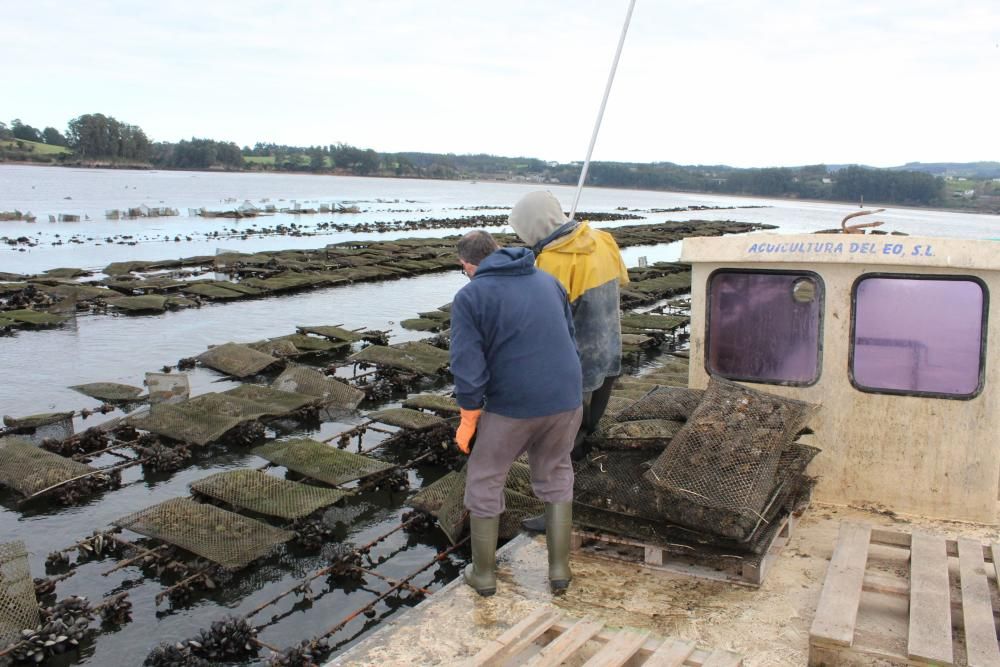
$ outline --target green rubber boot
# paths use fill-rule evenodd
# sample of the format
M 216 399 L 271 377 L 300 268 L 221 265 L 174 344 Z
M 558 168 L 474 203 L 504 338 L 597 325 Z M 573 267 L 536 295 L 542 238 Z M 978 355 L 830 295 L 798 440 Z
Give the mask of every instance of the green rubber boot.
M 569 556 L 572 526 L 572 502 L 545 504 L 545 511 L 546 539 L 548 552 L 550 586 L 554 594 L 561 594 L 566 590 L 572 577 L 569 565 Z
M 482 519 L 470 516 L 471 549 L 473 562 L 465 568 L 463 573 L 465 582 L 482 596 L 492 596 L 496 590 L 496 549 L 499 525 L 499 516 L 495 517 Z

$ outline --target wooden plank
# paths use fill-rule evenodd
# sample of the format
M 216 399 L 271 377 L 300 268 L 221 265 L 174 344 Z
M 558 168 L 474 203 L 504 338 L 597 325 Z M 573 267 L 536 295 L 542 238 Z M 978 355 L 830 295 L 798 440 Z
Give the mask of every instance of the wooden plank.
M 739 574 L 730 570 L 719 570 L 714 566 L 702 565 L 686 562 L 680 559 L 685 558 L 697 559 L 696 551 L 692 548 L 691 556 L 684 556 L 677 560 L 660 550 L 665 559 L 664 563 L 660 565 L 645 560 L 648 545 L 636 540 L 616 535 L 575 529 L 573 533 L 576 546 L 571 547 L 577 551 L 588 541 L 612 545 L 621 545 L 643 549 L 643 556 L 637 559 L 623 557 L 608 550 L 598 552 L 586 551 L 587 556 L 617 562 L 625 562 L 644 566 L 652 569 L 700 578 L 751 586 L 757 585 L 746 580 Z M 734 563 L 739 563 L 742 559 L 734 558 Z
M 871 529 L 870 525 L 844 522 L 840 527 L 837 541 L 824 582 L 815 618 L 810 631 L 810 638 L 837 645 L 848 646 L 852 644 L 866 564 Z
M 994 568 L 997 579 L 998 585 L 1000 585 L 1000 562 L 998 562 L 998 558 L 1000 558 L 1000 543 L 994 542 L 991 546 L 992 561 L 994 565 Z
M 560 664 L 571 656 L 589 640 L 600 632 L 604 625 L 602 621 L 586 620 L 580 620 L 567 631 L 544 647 L 540 652 L 524 663 L 525 667 L 554 667 Z
M 946 541 L 944 537 L 917 531 L 912 533 L 911 552 L 910 595 L 908 645 L 908 657 L 948 665 L 953 664 L 953 657 L 950 590 Z
M 784 521 L 764 556 L 757 564 L 743 563 L 741 570 L 742 576 L 748 582 L 757 586 L 762 585 L 767 573 L 779 557 L 782 550 L 791 539 L 791 535 L 798 521 L 797 517 L 792 513 L 785 517 Z
M 909 582 L 905 580 L 866 573 L 862 591 L 909 598 L 911 590 Z M 952 627 L 960 629 L 964 627 L 961 612 L 962 606 L 960 600 L 950 600 Z M 994 609 L 993 613 L 995 618 L 1000 622 L 1000 610 Z
M 484 667 L 498 665 L 508 658 L 524 649 L 528 645 L 533 642 L 559 620 L 561 614 L 557 611 L 550 608 L 543 607 L 536 610 L 517 624 L 506 631 L 483 647 L 472 659 L 471 664 Z
M 634 661 L 643 664 L 642 660 L 650 656 L 663 646 L 665 639 L 650 636 L 640 648 Z M 708 657 L 711 651 L 695 648 L 686 659 L 688 664 L 700 667 Z M 565 618 L 561 618 L 550 628 L 549 632 L 558 634 L 567 630 L 571 627 L 572 623 Z M 603 630 L 591 639 L 598 642 L 609 642 L 616 632 Z M 667 639 L 665 643 L 669 644 L 675 640 Z
M 911 534 L 880 528 L 873 528 L 871 535 L 871 544 L 909 549 L 911 545 Z M 956 540 L 946 539 L 947 556 L 952 557 L 958 557 L 958 548 Z M 984 559 L 988 562 L 995 562 L 993 555 L 987 545 L 983 545 Z
M 611 550 L 601 551 L 584 551 L 588 556 L 605 560 L 641 565 L 659 571 L 669 572 L 682 575 L 755 587 L 760 585 L 744 577 L 739 571 L 742 561 L 741 557 L 733 557 L 730 569 L 721 570 L 715 565 L 701 564 L 683 559 L 697 560 L 697 551 L 693 549 L 691 554 L 677 557 L 660 549 L 660 553 L 664 560 L 663 564 L 657 564 L 650 552 L 651 547 L 641 542 L 616 535 L 579 530 L 574 530 L 574 539 L 578 540 L 579 545 L 571 547 L 578 551 L 588 542 L 612 545 L 621 545 L 643 549 L 643 554 L 634 558 L 620 555 Z
M 875 649 L 857 645 L 853 647 L 838 647 L 810 642 L 808 662 L 808 667 L 930 667 L 925 661 L 915 662 L 903 656 L 886 649 Z
M 660 548 L 649 546 L 644 546 L 644 562 L 649 565 L 655 565 L 659 566 L 664 564 L 664 551 Z
M 744 664 L 740 655 L 726 650 L 714 650 L 703 663 L 701 667 L 740 667 Z
M 696 645 L 694 641 L 680 640 L 670 640 L 668 639 L 642 663 L 644 667 L 681 667 L 684 663 L 691 655 L 695 651 Z
M 871 530 L 870 543 L 907 549 L 911 548 L 911 534 L 882 528 L 873 527 Z M 957 550 L 955 553 L 949 555 L 957 555 Z
M 620 631 L 614 634 L 601 650 L 585 663 L 582 667 L 619 667 L 629 661 L 632 656 L 636 653 L 649 637 L 649 631 L 639 632 Z
M 958 538 L 958 543 L 960 578 L 968 660 L 969 667 L 992 666 L 1000 665 L 1000 647 L 998 643 L 992 608 L 992 604 L 981 543 L 976 540 L 965 538 Z
M 613 545 L 622 545 L 642 550 L 642 554 L 624 555 L 613 550 L 599 551 L 585 551 L 590 556 L 612 561 L 635 563 L 656 570 L 717 581 L 723 581 L 747 586 L 758 587 L 763 583 L 764 578 L 779 558 L 782 550 L 789 542 L 799 519 L 794 514 L 784 515 L 766 552 L 757 563 L 750 563 L 738 555 L 732 554 L 727 565 L 720 569 L 716 562 L 704 563 L 699 560 L 699 551 L 690 546 L 690 553 L 672 553 L 665 551 L 662 547 L 619 535 L 588 530 L 574 529 L 571 549 L 578 550 L 590 542 Z

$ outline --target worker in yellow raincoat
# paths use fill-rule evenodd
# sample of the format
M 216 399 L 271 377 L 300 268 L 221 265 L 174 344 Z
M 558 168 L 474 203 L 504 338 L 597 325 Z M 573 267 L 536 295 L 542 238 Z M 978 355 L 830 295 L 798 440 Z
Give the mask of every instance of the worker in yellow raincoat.
M 574 448 L 574 458 L 580 458 L 585 454 L 584 443 L 586 436 L 594 432 L 608 404 L 613 383 L 621 371 L 620 286 L 628 283 L 627 270 L 614 238 L 606 232 L 591 227 L 588 222 L 568 221 L 556 196 L 547 191 L 536 191 L 524 196 L 513 208 L 508 221 L 517 234 L 535 253 L 537 267 L 554 276 L 566 290 L 573 316 L 576 337 L 583 373 L 583 417 Z M 524 526 L 530 530 L 544 531 L 544 515 L 524 521 Z

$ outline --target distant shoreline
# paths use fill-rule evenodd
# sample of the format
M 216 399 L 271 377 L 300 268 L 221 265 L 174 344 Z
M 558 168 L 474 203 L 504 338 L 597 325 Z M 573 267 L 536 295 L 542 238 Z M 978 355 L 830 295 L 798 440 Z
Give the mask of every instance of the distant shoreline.
M 487 183 L 501 183 L 536 186 L 541 189 L 551 186 L 575 187 L 571 184 L 535 182 L 536 181 L 503 179 L 487 176 L 471 176 L 450 179 L 390 174 L 378 174 L 360 175 L 347 172 L 328 171 L 320 172 L 267 169 L 180 169 L 154 166 L 149 164 L 96 163 L 82 164 L 45 163 L 30 161 L 0 160 L 0 166 L 53 167 L 75 169 L 101 169 L 127 171 L 153 172 L 157 171 L 218 174 L 258 174 L 308 176 L 321 177 L 326 176 L 362 178 L 394 179 L 416 181 L 461 182 L 477 181 Z M 854 206 L 853 202 L 830 199 L 818 199 L 769 195 L 722 193 L 709 191 L 652 189 L 621 186 L 605 186 L 587 184 L 586 188 L 628 191 L 698 195 L 732 199 L 754 199 Z M 983 215 L 1000 215 L 1000 210 L 995 211 L 973 208 L 953 208 L 936 206 L 907 205 L 889 202 L 865 201 L 867 208 L 877 208 L 934 211 Z

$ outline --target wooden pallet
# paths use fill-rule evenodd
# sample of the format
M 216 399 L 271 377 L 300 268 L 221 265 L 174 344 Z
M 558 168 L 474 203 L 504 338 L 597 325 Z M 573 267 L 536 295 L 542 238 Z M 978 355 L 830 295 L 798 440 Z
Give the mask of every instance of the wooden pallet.
M 729 651 L 699 649 L 693 641 L 655 638 L 647 632 L 621 630 L 615 631 L 605 630 L 602 622 L 589 619 L 574 620 L 565 618 L 556 608 L 542 607 L 492 641 L 469 661 L 468 665 L 478 667 L 522 666 L 529 667 L 553 667 L 567 661 L 587 667 L 612 667 L 626 664 L 650 667 L 742 667 L 742 656 Z M 604 645 L 597 648 L 581 649 L 591 641 Z
M 975 539 L 948 540 L 944 536 L 918 531 L 907 533 L 874 528 L 870 525 L 844 522 L 841 526 L 810 633 L 809 666 L 856 665 L 968 665 L 974 667 L 1000 665 L 1000 645 L 997 633 L 997 577 L 1000 573 L 1000 542 L 985 546 Z M 908 578 L 877 577 L 871 571 L 872 544 L 908 551 Z M 899 633 L 862 631 L 856 627 L 860 613 L 893 616 L 881 628 L 899 627 Z
M 759 587 L 791 537 L 799 518 L 793 514 L 784 516 L 767 549 L 763 554 L 745 557 L 735 554 L 724 556 L 713 555 L 711 559 L 700 556 L 694 548 L 690 554 L 682 554 L 633 539 L 611 534 L 579 529 L 574 530 L 572 548 L 597 557 L 638 564 L 651 569 L 719 581 L 725 581 L 747 586 Z M 598 551 L 595 546 L 602 547 Z

